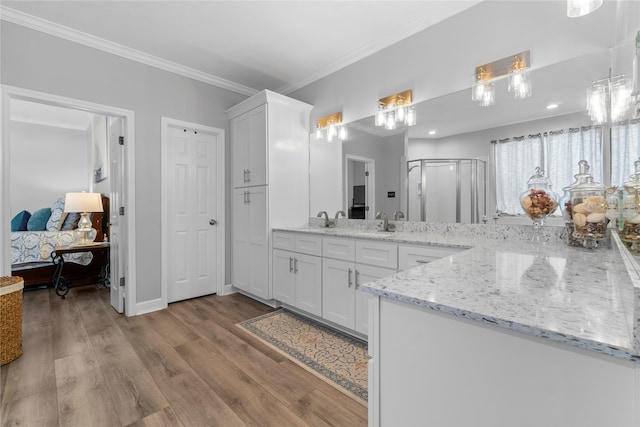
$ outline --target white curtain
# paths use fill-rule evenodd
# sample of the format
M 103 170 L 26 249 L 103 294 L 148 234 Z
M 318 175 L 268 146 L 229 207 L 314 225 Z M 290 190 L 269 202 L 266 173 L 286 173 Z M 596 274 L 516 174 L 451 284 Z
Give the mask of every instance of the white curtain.
M 634 162 L 640 158 L 640 121 L 634 120 L 629 122 L 616 124 L 611 127 L 611 164 L 612 176 L 611 183 L 614 185 L 620 185 L 629 180 L 632 173 L 634 173 Z
M 578 174 L 578 161 L 587 160 L 590 167 L 589 173 L 594 177 L 594 181 L 602 182 L 603 163 L 602 158 L 602 127 L 584 127 L 582 128 L 572 128 L 567 131 L 549 132 L 545 145 L 547 162 L 546 172 L 553 185 L 553 190 L 561 196 L 563 195 L 563 188 L 571 184 L 575 181 L 574 175 Z
M 544 151 L 542 135 L 532 135 L 528 138 L 522 137 L 498 141 L 495 146 L 496 178 L 496 200 L 498 212 L 508 214 L 523 214 L 519 201 L 520 194 L 527 189 L 527 181 L 534 173 L 537 166 L 543 167 L 543 161 Z
M 545 133 L 541 135 L 502 140 L 495 144 L 496 172 L 496 184 L 497 208 L 499 212 L 514 215 L 523 215 L 519 202 L 520 195 L 528 188 L 527 181 L 534 174 L 536 166 L 540 166 L 551 181 L 553 190 L 562 198 L 564 188 L 574 182 L 574 176 L 578 171 L 578 162 L 583 159 L 588 161 L 590 166 L 590 173 L 594 176 L 594 180 L 601 182 L 602 174 L 602 127 L 584 127 Z M 561 215 L 561 211 L 556 211 L 554 215 Z

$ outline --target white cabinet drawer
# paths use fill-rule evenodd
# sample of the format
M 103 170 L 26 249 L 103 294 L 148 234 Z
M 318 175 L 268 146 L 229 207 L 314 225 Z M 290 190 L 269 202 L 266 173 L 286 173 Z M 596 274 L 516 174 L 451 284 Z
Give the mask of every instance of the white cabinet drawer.
M 330 238 L 325 237 L 323 240 L 323 256 L 337 259 L 345 261 L 355 261 L 355 241 L 352 239 Z
M 379 243 L 360 240 L 356 242 L 356 262 L 366 264 L 382 267 L 397 269 L 398 264 L 397 245 L 386 243 Z
M 301 253 L 311 255 L 322 256 L 322 238 L 318 236 L 314 236 L 302 234 L 297 234 L 295 241 L 295 251 Z
M 398 270 L 401 271 L 445 257 L 459 252 L 464 249 L 459 248 L 436 246 L 420 246 L 400 245 L 398 249 Z
M 322 238 L 318 236 L 315 236 L 298 233 L 275 231 L 273 233 L 273 248 L 287 250 L 310 255 L 321 256 L 322 254 Z
M 272 244 L 273 248 L 288 250 L 293 251 L 295 250 L 295 239 L 296 235 L 293 233 L 283 232 L 277 231 L 279 232 L 273 232 L 272 238 L 273 240 Z

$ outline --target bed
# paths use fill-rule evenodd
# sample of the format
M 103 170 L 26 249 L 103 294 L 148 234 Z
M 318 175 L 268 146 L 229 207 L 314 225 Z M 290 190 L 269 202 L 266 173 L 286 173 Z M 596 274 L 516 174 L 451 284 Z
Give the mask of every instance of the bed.
M 65 215 L 63 211 L 64 207 L 64 198 L 59 198 L 50 209 L 51 213 L 44 230 L 20 230 L 11 232 L 11 255 L 12 275 L 23 277 L 25 288 L 51 286 L 55 267 L 52 261 L 51 253 L 57 245 L 68 245 L 74 242 L 75 236 L 74 229 L 77 225 L 77 218 L 74 214 Z M 65 277 L 75 285 L 97 283 L 102 268 L 105 261 L 100 253 L 93 251 L 74 254 L 65 254 Z M 96 241 L 103 241 L 108 232 L 109 200 L 107 196 L 102 196 L 104 213 L 94 213 L 92 217 L 93 227 L 98 231 Z M 15 228 L 24 228 L 22 224 Z M 12 220 L 12 230 L 15 224 Z M 59 231 L 55 228 L 64 228 Z

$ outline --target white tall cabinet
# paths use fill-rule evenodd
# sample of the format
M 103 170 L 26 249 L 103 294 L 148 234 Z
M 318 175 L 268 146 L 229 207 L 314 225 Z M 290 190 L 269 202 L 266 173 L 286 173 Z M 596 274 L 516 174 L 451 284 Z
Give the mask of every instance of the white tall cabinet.
M 307 224 L 309 213 L 309 129 L 311 105 L 265 90 L 240 103 L 227 111 L 230 122 L 230 132 L 233 196 L 231 218 L 231 284 L 242 292 L 267 301 L 273 298 L 273 286 L 271 280 L 271 252 L 270 230 L 275 227 L 301 226 Z

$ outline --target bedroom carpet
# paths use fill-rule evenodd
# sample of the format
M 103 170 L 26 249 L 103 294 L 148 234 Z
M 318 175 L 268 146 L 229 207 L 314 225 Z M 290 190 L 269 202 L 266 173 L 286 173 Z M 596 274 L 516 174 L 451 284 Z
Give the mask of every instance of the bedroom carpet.
M 368 361 L 367 344 L 354 338 L 298 315 L 285 309 L 281 309 L 237 324 L 269 345 L 281 352 L 293 361 L 352 397 L 363 404 L 367 404 L 368 388 Z

